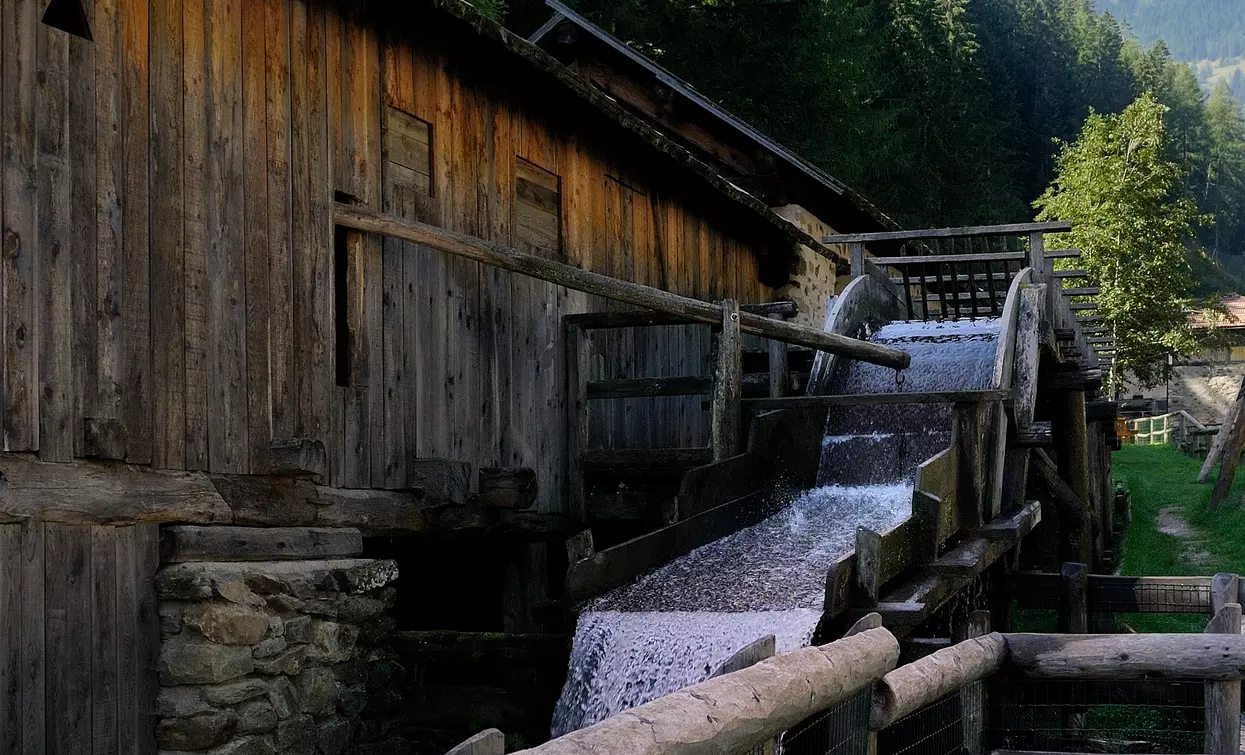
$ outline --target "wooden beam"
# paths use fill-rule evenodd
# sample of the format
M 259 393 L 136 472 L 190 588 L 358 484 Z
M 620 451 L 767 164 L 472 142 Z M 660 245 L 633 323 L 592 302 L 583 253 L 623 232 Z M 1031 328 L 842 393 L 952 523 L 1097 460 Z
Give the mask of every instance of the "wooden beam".
M 1079 258 L 1082 254 L 1081 250 L 1077 249 L 1062 249 L 1060 250 L 1049 250 L 1044 252 L 1044 257 L 1049 260 L 1054 259 L 1062 259 Z
M 527 467 L 481 468 L 478 473 L 479 492 L 474 498 L 474 502 L 487 507 L 511 509 L 528 509 L 533 505 L 537 497 L 539 489 L 535 471 Z
M 687 448 L 619 449 L 590 449 L 583 454 L 584 465 L 598 469 L 653 468 L 660 467 L 693 467 L 708 464 L 712 459 L 712 450 L 706 447 L 691 447 Z
M 743 404 L 753 412 L 768 411 L 780 409 L 796 409 L 807 410 L 827 408 L 837 406 L 867 406 L 925 404 L 947 404 L 1006 401 L 1011 397 L 1011 390 L 980 390 L 916 393 L 870 394 L 853 394 L 833 396 L 800 396 L 775 399 L 769 398 L 744 399 Z
M 1227 433 L 1220 432 L 1220 435 L 1226 435 L 1221 456 L 1222 462 L 1217 480 L 1209 501 L 1208 508 L 1214 510 L 1226 499 L 1231 489 L 1245 444 L 1245 408 L 1238 408 Z M 1241 389 L 1238 393 L 1238 404 L 1245 395 L 1245 380 L 1243 380 Z
M 1069 309 L 1075 312 L 1086 311 L 1093 311 L 1098 309 L 1097 303 L 1087 302 L 1073 302 L 1068 304 Z
M 628 379 L 589 381 L 587 385 L 587 398 L 592 400 L 617 398 L 698 395 L 707 395 L 712 392 L 713 383 L 712 378 L 684 376 L 674 377 L 632 378 Z
M 1245 635 L 1165 634 L 1092 635 L 1008 634 L 1004 637 L 1010 652 L 1010 668 L 1028 677 L 1081 680 L 1240 680 L 1245 673 Z
M 994 236 L 1025 235 L 1036 232 L 1057 233 L 1070 231 L 1072 227 L 1071 223 L 1057 222 L 1010 224 L 902 231 L 855 234 L 831 235 L 823 236 L 822 244 L 844 244 L 860 242 L 867 243 L 886 241 Z
M 358 529 L 348 528 L 193 526 L 167 526 L 161 530 L 161 562 L 172 563 L 195 561 L 226 561 L 311 560 L 362 556 L 363 550 L 362 535 Z
M 1078 323 L 1095 323 L 1104 321 L 1103 317 L 1099 315 L 1093 315 L 1089 316 L 1080 316 L 1076 318 Z
M 1088 588 L 1088 568 L 1085 564 L 1068 562 L 1063 565 L 1060 576 L 1059 625 L 1059 632 L 1067 634 L 1084 634 L 1088 632 L 1089 619 Z
M 1013 275 L 1009 273 L 997 272 L 989 275 L 977 274 L 971 276 L 966 274 L 958 274 L 954 277 L 955 282 L 967 282 L 974 280 L 1010 281 Z M 910 276 L 907 281 L 907 285 L 915 285 L 921 283 L 938 283 L 950 281 L 950 276 L 934 276 Z M 905 279 L 901 277 L 893 277 L 888 280 L 893 284 L 901 286 L 905 285 Z M 1006 293 L 1002 291 L 998 293 L 1002 299 Z
M 871 260 L 880 267 L 899 267 L 907 265 L 946 264 L 951 264 L 959 262 L 1012 262 L 1024 260 L 1026 255 L 1022 252 L 1004 252 L 1000 253 L 943 255 L 927 255 L 884 257 L 875 257 Z
M 761 661 L 774 656 L 776 651 L 776 636 L 771 634 L 754 641 L 735 653 L 728 659 L 712 674 L 710 679 L 750 667 Z
M 1088 277 L 1088 273 L 1086 270 L 1076 269 L 1071 270 L 1059 270 L 1053 271 L 1052 276 L 1055 279 L 1072 279 Z
M 1237 433 L 1234 429 L 1238 427 L 1245 404 L 1245 376 L 1243 376 L 1234 401 L 1229 407 L 1223 421 L 1222 427 L 1229 428 L 1229 432 L 1220 432 L 1216 434 L 1197 479 L 1198 483 L 1204 483 L 1208 480 L 1215 466 L 1222 456 L 1225 447 L 1230 436 L 1235 442 Z
M 1106 606 L 1111 612 L 1126 613 L 1208 613 L 1210 606 L 1207 592 L 1211 579 L 1207 577 L 1138 577 L 1090 574 L 1088 578 L 1088 603 L 1093 606 Z M 1058 609 L 1061 574 L 1026 572 L 1015 575 L 1015 594 L 1020 606 L 1027 609 Z
M 1097 287 L 1083 287 L 1081 288 L 1064 288 L 1060 289 L 1061 293 L 1066 296 L 1072 297 L 1079 296 L 1095 296 L 1100 293 L 1100 289 Z
M 477 238 L 415 221 L 410 221 L 359 206 L 336 203 L 334 210 L 335 225 L 397 238 L 588 293 L 634 305 L 687 317 L 696 321 L 719 325 L 724 315 L 722 306 L 674 294 L 655 288 L 606 276 Z M 821 350 L 876 364 L 900 369 L 909 366 L 910 358 L 904 351 L 742 311 L 738 316 L 741 331 Z
M 1092 554 L 1088 552 L 1091 525 L 1087 505 L 1060 475 L 1059 469 L 1045 452 L 1039 449 L 1034 451 L 1031 457 L 1030 469 L 1031 479 L 1044 489 L 1050 499 L 1060 510 L 1060 519 L 1065 529 L 1060 533 L 1061 556 L 1067 560 L 1077 560 L 1078 564 L 1089 560 Z

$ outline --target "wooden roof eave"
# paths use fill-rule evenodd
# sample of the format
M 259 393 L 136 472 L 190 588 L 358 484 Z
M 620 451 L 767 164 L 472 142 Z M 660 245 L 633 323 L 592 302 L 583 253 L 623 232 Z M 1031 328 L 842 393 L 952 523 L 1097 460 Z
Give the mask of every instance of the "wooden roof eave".
M 561 85 L 649 145 L 704 181 L 715 191 L 756 214 L 763 222 L 791 243 L 804 246 L 835 263 L 837 273 L 848 273 L 851 265 L 847 259 L 777 213 L 767 205 L 736 186 L 686 149 L 597 89 L 588 81 L 564 66 L 554 57 L 522 37 L 506 29 L 463 0 L 428 0 L 434 7 L 469 24 L 480 34 L 493 40 L 509 51 L 523 58 L 539 71 L 553 78 Z

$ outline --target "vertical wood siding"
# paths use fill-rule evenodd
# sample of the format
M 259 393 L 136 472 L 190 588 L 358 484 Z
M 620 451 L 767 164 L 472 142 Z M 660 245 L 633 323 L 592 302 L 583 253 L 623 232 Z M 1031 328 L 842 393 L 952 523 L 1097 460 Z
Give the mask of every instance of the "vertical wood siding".
M 159 638 L 154 576 L 158 561 L 158 528 L 155 524 L 129 527 L 83 526 L 32 522 L 0 526 L 0 753 L 156 753 L 154 722 Z
M 548 191 L 519 213 L 572 264 L 706 299 L 768 300 L 774 293 L 759 282 L 756 248 L 772 239 L 752 221 L 602 117 L 460 22 L 418 7 L 405 31 L 330 0 L 90 0 L 86 5 L 96 40 L 91 44 L 39 24 L 36 0 L 0 0 L 0 312 L 0 438 L 5 451 L 36 451 L 52 461 L 93 453 L 165 468 L 251 473 L 271 440 L 306 436 L 326 442 L 334 485 L 403 488 L 415 456 L 459 457 L 479 465 L 525 465 L 538 470 L 542 510 L 561 510 L 564 493 L 566 376 L 561 316 L 614 307 L 611 303 L 407 243 L 355 237 L 339 261 L 330 216 L 335 196 L 510 245 L 524 244 L 516 214 L 517 166 L 529 164 L 556 178 L 556 216 Z M 596 334 L 594 367 L 601 378 L 706 373 L 710 328 L 688 327 Z M 631 446 L 703 444 L 707 433 L 699 397 L 602 402 L 594 443 Z M 348 312 L 345 350 L 336 343 L 338 312 Z M 108 443 L 84 443 L 87 427 L 107 433 Z M 348 354 L 349 370 L 338 371 L 338 354 Z

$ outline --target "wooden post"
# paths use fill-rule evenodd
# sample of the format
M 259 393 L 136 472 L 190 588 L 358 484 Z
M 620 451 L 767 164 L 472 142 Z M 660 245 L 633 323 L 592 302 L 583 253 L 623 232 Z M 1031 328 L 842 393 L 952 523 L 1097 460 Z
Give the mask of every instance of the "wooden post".
M 964 751 L 970 755 L 981 755 L 984 742 L 984 728 L 985 705 L 984 684 L 979 680 L 963 686 L 958 694 L 961 711 L 961 732 Z M 991 630 L 991 613 L 986 610 L 975 610 L 962 619 L 957 620 L 952 628 L 952 642 L 956 644 L 987 635 Z
M 857 278 L 865 275 L 864 266 L 864 255 L 865 247 L 862 242 L 852 242 L 847 245 L 850 259 L 850 270 L 852 278 Z
M 718 341 L 718 352 L 714 380 L 714 391 L 711 409 L 711 443 L 713 459 L 717 461 L 737 455 L 739 451 L 742 398 L 740 315 L 738 301 L 725 299 L 722 303 L 723 316 Z
M 1204 752 L 1214 755 L 1236 755 L 1240 750 L 1241 704 L 1241 681 L 1233 680 L 1205 682 L 1204 702 L 1205 708 L 1205 729 Z M 1207 633 L 1229 634 L 1240 635 L 1242 628 L 1242 612 L 1240 603 L 1232 602 L 1221 606 L 1205 629 Z M 1221 586 L 1220 596 L 1225 595 L 1229 582 L 1234 588 L 1238 580 L 1235 575 L 1216 575 L 1217 580 L 1221 577 L 1228 577 Z M 1212 602 L 1217 598 L 1212 591 Z
M 1052 435 L 1058 459 L 1059 474 L 1075 495 L 1079 505 L 1084 509 L 1083 526 L 1078 534 L 1076 557 L 1071 559 L 1086 564 L 1093 562 L 1092 535 L 1092 523 L 1089 506 L 1088 446 L 1086 416 L 1085 395 L 1083 390 L 1057 391 L 1053 397 Z
M 589 340 L 586 332 L 575 324 L 566 324 L 568 382 L 570 393 L 567 406 L 568 472 L 567 478 L 569 499 L 566 512 L 582 521 L 587 521 L 587 493 L 584 469 L 584 459 L 589 443 L 589 417 L 587 396 L 590 366 Z
M 788 344 L 772 339 L 768 341 L 769 347 L 770 398 L 783 398 L 787 393 L 789 378 L 788 355 L 789 349 Z M 785 319 L 779 314 L 772 314 L 771 319 Z
M 975 402 L 958 404 L 954 407 L 956 456 L 958 465 L 957 478 L 956 503 L 961 525 L 968 527 L 980 526 L 983 522 L 982 510 L 984 498 L 983 489 L 982 460 L 984 403 Z
M 1210 591 L 1212 617 L 1218 614 L 1227 604 L 1239 602 L 1239 592 L 1240 580 L 1238 574 L 1228 573 L 1217 573 L 1212 579 Z
M 1231 425 L 1222 426 L 1219 434 L 1228 436 L 1223 440 L 1220 450 L 1221 460 L 1220 471 L 1209 502 L 1209 508 L 1213 510 L 1225 499 L 1230 491 L 1245 443 L 1245 409 L 1237 408 Z M 1238 391 L 1237 403 L 1239 404 L 1245 396 L 1245 379 Z
M 1088 567 L 1082 563 L 1069 562 L 1063 564 L 1061 572 L 1061 586 L 1059 610 L 1059 631 L 1066 634 L 1084 634 L 1088 632 Z
M 860 527 L 857 531 L 855 552 L 857 584 L 863 603 L 869 607 L 876 606 L 879 600 L 880 583 L 879 568 L 879 558 L 882 539 L 880 534 L 868 528 Z
M 1215 466 L 1219 462 L 1228 433 L 1227 429 L 1235 425 L 1245 399 L 1245 376 L 1243 376 L 1235 398 L 1226 413 L 1219 432 L 1215 436 L 1212 442 L 1206 458 L 1197 479 L 1198 483 L 1204 483 L 1208 481 Z

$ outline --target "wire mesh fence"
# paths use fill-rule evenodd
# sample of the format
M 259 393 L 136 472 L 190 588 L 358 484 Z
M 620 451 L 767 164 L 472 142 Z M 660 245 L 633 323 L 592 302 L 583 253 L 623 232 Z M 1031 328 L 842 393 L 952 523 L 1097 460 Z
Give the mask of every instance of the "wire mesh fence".
M 810 717 L 782 734 L 773 741 L 762 744 L 748 751 L 745 755 L 868 755 L 869 732 L 868 728 L 872 695 L 872 688 L 867 688 L 856 695 L 822 712 Z
M 975 682 L 901 719 L 878 733 L 878 755 L 981 755 L 986 744 L 985 738 L 987 709 L 984 682 Z
M 992 749 L 1105 753 L 1185 753 L 1202 751 L 1204 732 L 1203 682 L 1181 681 L 1080 681 L 997 678 L 987 681 L 988 712 L 987 741 Z

